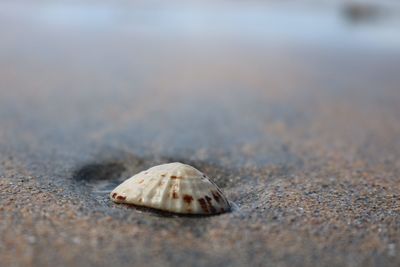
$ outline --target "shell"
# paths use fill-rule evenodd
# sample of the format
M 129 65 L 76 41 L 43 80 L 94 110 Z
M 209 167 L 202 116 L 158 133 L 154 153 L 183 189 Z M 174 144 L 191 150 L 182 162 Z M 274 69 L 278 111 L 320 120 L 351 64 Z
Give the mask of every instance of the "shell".
M 110 194 L 110 198 L 117 203 L 121 203 L 132 204 L 157 209 L 174 213 L 187 214 L 216 214 L 229 211 L 231 207 L 228 201 L 219 188 L 208 177 L 198 170 L 191 166 L 177 162 L 173 163 L 158 165 L 137 174 L 126 180 L 114 189 Z

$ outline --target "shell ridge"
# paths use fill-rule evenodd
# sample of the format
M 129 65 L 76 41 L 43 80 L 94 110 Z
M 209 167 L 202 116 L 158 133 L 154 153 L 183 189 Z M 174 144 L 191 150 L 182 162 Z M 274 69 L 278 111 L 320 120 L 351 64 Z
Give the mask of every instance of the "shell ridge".
M 199 198 L 201 198 L 201 196 L 199 196 L 198 192 L 200 192 L 200 188 L 198 184 L 200 183 L 192 183 L 194 184 L 194 188 L 192 189 L 195 189 L 191 192 L 192 198 L 193 196 L 193 200 L 194 208 L 197 210 L 202 210 L 203 214 L 205 212 L 202 209 L 200 204 L 199 203 Z
M 155 179 L 155 181 L 153 189 L 151 192 L 152 194 L 151 198 L 151 202 L 153 206 L 153 207 L 158 208 L 162 208 L 162 197 L 163 193 L 160 186 L 159 187 L 159 182 L 162 180 L 159 178 L 157 179 Z
M 153 203 L 153 199 L 156 192 L 157 187 L 157 183 L 156 179 L 153 179 L 149 178 L 148 185 L 147 184 L 148 189 L 143 191 L 143 195 L 144 199 L 145 202 L 150 201 L 150 202 L 153 208 L 154 207 Z
M 171 182 L 171 179 L 165 178 L 159 178 L 161 179 L 159 180 L 164 182 L 164 186 L 162 188 L 162 195 L 160 197 L 161 200 L 160 203 L 164 203 L 168 204 L 168 201 L 165 200 L 167 199 L 169 194 L 168 193 L 169 190 L 168 189 Z M 171 199 L 168 200 L 171 201 Z
M 179 179 L 176 181 L 176 185 L 177 184 L 175 193 L 177 194 L 178 199 L 180 199 L 182 190 L 181 189 L 181 179 Z M 172 198 L 171 201 L 172 206 L 171 204 L 172 208 L 173 207 L 178 211 L 182 212 L 182 206 L 180 204 L 182 203 L 179 201 L 174 201 Z M 174 193 L 173 191 L 172 194 Z

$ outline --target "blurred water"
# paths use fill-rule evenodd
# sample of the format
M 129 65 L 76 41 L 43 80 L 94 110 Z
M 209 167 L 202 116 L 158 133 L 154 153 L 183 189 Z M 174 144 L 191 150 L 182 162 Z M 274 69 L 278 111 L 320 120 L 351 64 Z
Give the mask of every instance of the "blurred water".
M 0 27 L 4 31 L 9 23 L 19 23 L 28 22 L 33 27 L 47 27 L 54 28 L 60 31 L 93 32 L 107 33 L 111 31 L 157 37 L 161 39 L 182 38 L 212 42 L 224 40 L 264 43 L 315 45 L 342 46 L 352 46 L 358 49 L 367 48 L 400 49 L 400 5 L 395 2 L 363 2 L 345 1 L 319 2 L 315 1 L 285 2 L 230 2 L 226 1 L 217 3 L 174 2 L 168 3 L 159 2 L 111 3 L 47 2 L 36 3 L 10 2 L 0 3 Z

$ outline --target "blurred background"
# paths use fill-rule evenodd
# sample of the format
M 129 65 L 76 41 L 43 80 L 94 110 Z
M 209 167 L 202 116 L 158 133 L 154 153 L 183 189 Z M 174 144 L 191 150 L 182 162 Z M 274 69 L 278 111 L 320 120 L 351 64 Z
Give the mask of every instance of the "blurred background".
M 32 128 L 37 136 L 47 141 L 52 138 L 66 142 L 81 138 L 83 128 L 92 138 L 107 138 L 110 143 L 124 139 L 122 146 L 130 144 L 138 150 L 156 149 L 165 154 L 191 149 L 224 147 L 224 151 L 243 146 L 240 150 L 263 149 L 266 127 L 273 125 L 297 127 L 306 131 L 311 125 L 305 125 L 315 116 L 326 116 L 321 121 L 328 122 L 330 116 L 350 116 L 355 123 L 359 123 L 357 114 L 378 110 L 391 114 L 395 106 L 381 103 L 399 101 L 400 7 L 396 1 L 174 1 L 167 3 L 160 1 L 0 1 L 0 104 L 2 115 L 14 118 L 9 123 L 19 123 Z M 348 121 L 324 126 L 342 129 L 345 134 Z M 253 153 L 259 155 L 251 160 L 268 161 L 266 153 Z M 204 136 L 204 128 L 210 133 Z
M 254 149 L 261 132 L 265 134 L 263 120 L 292 125 L 304 123 L 316 110 L 333 108 L 345 114 L 356 101 L 357 108 L 348 111 L 351 116 L 376 109 L 395 108 L 376 101 L 397 101 L 399 96 L 400 15 L 399 4 L 393 1 L 174 1 L 166 3 L 162 1 L 1 1 L 0 6 L 0 104 L 3 114 L 13 115 L 13 121 L 33 125 L 38 135 L 44 138 L 77 138 L 75 129 L 84 128 L 94 137 L 110 137 L 110 142 L 135 130 L 135 137 L 125 139 L 138 149 L 153 146 L 167 151 L 166 143 L 176 149 L 223 146 L 229 150 L 231 146 L 250 142 Z M 53 117 L 51 126 L 59 130 L 47 131 L 49 117 Z M 204 129 L 212 133 L 204 137 Z M 214 125 L 225 125 L 217 129 Z
M 272 266 L 399 266 L 400 124 L 400 1 L 287 1 L 94 1 L 0 0 L 0 202 L 0 251 L 0 261 L 11 266 L 119 265 L 134 264 L 204 266 L 264 266 L 266 257 Z M 171 161 L 183 161 L 194 165 L 209 174 L 241 211 L 199 220 L 184 218 L 162 218 L 112 204 L 105 192 L 115 185 L 115 177 L 121 179 L 153 165 Z M 76 173 L 87 173 L 89 168 L 90 177 L 77 177 Z

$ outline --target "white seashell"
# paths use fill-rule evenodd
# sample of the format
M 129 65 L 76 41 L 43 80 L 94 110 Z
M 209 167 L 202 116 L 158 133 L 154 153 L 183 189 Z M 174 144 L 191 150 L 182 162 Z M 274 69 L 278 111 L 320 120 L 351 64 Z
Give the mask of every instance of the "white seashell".
M 138 205 L 180 214 L 216 214 L 226 212 L 230 210 L 230 204 L 219 188 L 205 175 L 194 167 L 176 162 L 174 163 L 164 164 L 156 166 L 141 172 L 126 180 L 118 186 L 110 193 L 110 197 L 114 202 Z

